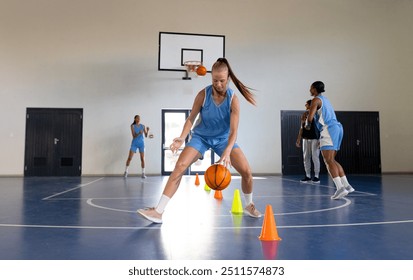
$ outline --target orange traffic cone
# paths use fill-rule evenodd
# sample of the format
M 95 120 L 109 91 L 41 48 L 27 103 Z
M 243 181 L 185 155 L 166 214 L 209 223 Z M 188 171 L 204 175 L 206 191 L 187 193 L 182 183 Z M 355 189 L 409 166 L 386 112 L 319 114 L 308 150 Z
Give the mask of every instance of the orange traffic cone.
M 200 185 L 200 182 L 199 177 L 197 172 L 196 174 L 195 185 L 198 186 Z
M 271 205 L 267 205 L 266 207 L 264 219 L 262 227 L 261 235 L 259 237 L 260 240 L 264 241 L 268 241 L 281 240 L 281 239 L 278 235 L 276 224 L 273 212 L 272 207 Z
M 220 190 L 216 190 L 214 194 L 214 198 L 217 199 L 222 200 L 223 198 L 222 191 Z

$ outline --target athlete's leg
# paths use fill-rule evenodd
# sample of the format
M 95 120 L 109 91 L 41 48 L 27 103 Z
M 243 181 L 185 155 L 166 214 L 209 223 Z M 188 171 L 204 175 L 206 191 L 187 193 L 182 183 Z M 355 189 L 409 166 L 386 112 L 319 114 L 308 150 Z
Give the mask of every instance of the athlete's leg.
M 241 187 L 244 194 L 246 206 L 245 210 L 247 214 L 251 216 L 256 218 L 261 217 L 261 213 L 257 210 L 255 208 L 252 197 L 253 189 L 253 179 L 251 169 L 247 159 L 241 149 L 241 148 L 237 147 L 237 148 L 232 149 L 230 156 L 232 165 L 237 171 L 241 176 Z
M 150 221 L 157 223 L 162 223 L 162 215 L 166 206 L 171 198 L 176 192 L 178 188 L 183 175 L 185 171 L 190 165 L 201 157 L 201 154 L 197 150 L 190 146 L 186 146 L 180 155 L 174 169 L 169 177 L 164 189 L 163 193 L 156 208 L 143 209 L 139 209 L 138 212 L 140 214 Z
M 144 152 L 140 152 L 141 167 L 143 170 L 145 167 L 145 154 Z
M 145 171 L 145 155 L 143 150 L 142 152 L 140 152 L 141 168 L 142 169 L 141 176 L 142 178 L 146 178 Z
M 343 184 L 342 180 L 340 177 L 340 172 L 344 172 L 340 164 L 337 164 L 339 163 L 335 161 L 335 156 L 337 152 L 334 150 L 322 150 L 322 154 L 328 170 L 329 170 L 330 175 L 336 187 L 336 191 L 335 194 L 330 198 L 333 199 L 339 199 L 347 195 L 348 191 Z
M 129 150 L 129 154 L 127 160 L 126 159 L 126 164 L 124 173 L 124 177 L 127 178 L 129 170 L 129 166 L 134 154 L 133 150 Z
M 198 160 L 201 156 L 197 150 L 192 147 L 186 146 L 180 155 L 174 169 L 169 177 L 163 192 L 163 194 L 170 198 L 174 195 L 178 188 L 182 177 L 186 169 L 193 163 Z
M 129 166 L 134 154 L 135 153 L 131 150 L 129 150 L 129 153 L 126 163 L 127 168 Z
M 306 178 L 311 178 L 311 150 L 312 152 L 311 140 L 305 139 L 303 139 L 302 144 L 303 152 L 304 170 L 305 170 Z
M 331 177 L 334 178 L 339 176 L 339 167 L 337 166 L 337 162 L 335 161 L 335 157 L 336 151 L 332 150 L 322 150 L 322 155 L 327 168 L 329 172 Z
M 242 148 L 234 148 L 230 154 L 232 166 L 234 167 L 241 176 L 242 180 L 241 183 L 242 191 L 247 194 L 251 193 L 253 190 L 253 179 L 251 170 L 248 161 L 245 156 L 241 149 Z
M 313 161 L 315 177 L 319 178 L 320 168 L 320 162 L 319 153 L 320 155 L 319 143 L 317 139 L 313 139 L 312 141 L 311 139 L 312 161 Z

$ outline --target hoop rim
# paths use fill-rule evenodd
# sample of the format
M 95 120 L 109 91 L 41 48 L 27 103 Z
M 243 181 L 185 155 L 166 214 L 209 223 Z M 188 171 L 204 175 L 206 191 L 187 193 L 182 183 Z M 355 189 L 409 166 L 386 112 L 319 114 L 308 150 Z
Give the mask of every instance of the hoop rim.
M 192 60 L 190 61 L 186 61 L 183 63 L 185 67 L 186 66 L 197 66 L 202 65 L 202 62 L 200 61 Z

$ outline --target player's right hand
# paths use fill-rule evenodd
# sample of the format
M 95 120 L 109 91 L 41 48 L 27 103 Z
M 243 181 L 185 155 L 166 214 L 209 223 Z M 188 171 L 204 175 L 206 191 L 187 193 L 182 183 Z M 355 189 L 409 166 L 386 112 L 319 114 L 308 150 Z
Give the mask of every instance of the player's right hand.
M 182 145 L 184 141 L 184 139 L 179 137 L 178 137 L 174 139 L 172 144 L 170 146 L 171 151 L 175 154 Z

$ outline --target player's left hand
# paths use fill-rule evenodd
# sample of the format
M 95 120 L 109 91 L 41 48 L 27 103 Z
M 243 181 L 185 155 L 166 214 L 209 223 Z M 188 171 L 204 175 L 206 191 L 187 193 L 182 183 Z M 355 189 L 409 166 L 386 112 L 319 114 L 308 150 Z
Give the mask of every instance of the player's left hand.
M 226 153 L 224 150 L 224 152 L 221 156 L 220 159 L 215 163 L 219 164 L 223 164 L 225 167 L 229 168 L 227 167 L 232 167 L 230 156 L 230 153 Z

